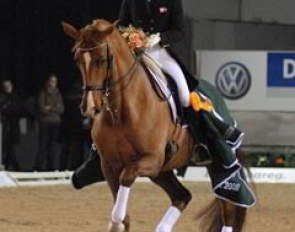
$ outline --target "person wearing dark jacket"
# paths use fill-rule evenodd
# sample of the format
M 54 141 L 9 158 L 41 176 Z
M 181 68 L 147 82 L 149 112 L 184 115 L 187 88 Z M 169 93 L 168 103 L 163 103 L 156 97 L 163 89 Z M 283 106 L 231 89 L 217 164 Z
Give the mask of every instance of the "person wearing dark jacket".
M 38 104 L 39 114 L 38 118 L 39 124 L 39 150 L 36 159 L 35 170 L 40 171 L 44 170 L 49 171 L 54 170 L 54 161 L 56 157 L 57 144 L 61 120 L 61 116 L 64 111 L 64 106 L 62 97 L 60 92 L 57 86 L 57 77 L 53 75 L 46 81 L 46 85 L 44 89 L 42 89 L 38 97 Z M 46 163 L 46 167 L 44 169 L 44 163 Z
M 183 108 L 184 116 L 184 120 L 193 125 L 195 121 L 200 119 L 195 117 L 196 112 L 191 99 L 197 94 L 190 94 L 191 91 L 196 91 L 199 82 L 189 72 L 175 53 L 172 48 L 174 44 L 184 39 L 184 16 L 182 2 L 181 0 L 123 0 L 122 3 L 119 15 L 118 25 L 125 27 L 131 25 L 137 28 L 141 28 L 148 37 L 148 41 L 149 47 L 145 49 L 145 52 L 160 65 L 163 70 L 171 76 L 176 83 L 180 102 Z M 207 114 L 223 138 L 233 144 L 239 144 L 244 137 L 244 133 L 235 128 L 227 124 L 213 113 Z M 194 128 L 195 134 L 197 140 L 202 140 L 201 136 L 197 136 L 197 132 L 200 131 L 199 128 Z M 225 164 L 225 166 L 231 167 L 234 163 Z M 207 101 L 207 97 L 200 94 L 205 101 Z M 196 100 L 200 101 L 201 99 Z
M 179 98 L 181 105 L 185 108 L 190 107 L 190 91 L 183 71 L 176 59 L 176 55 L 171 55 L 172 51 L 171 46 L 183 39 L 184 31 L 184 20 L 181 0 L 168 0 L 164 1 L 152 0 L 123 0 L 120 11 L 118 25 L 126 27 L 130 25 L 143 30 L 148 37 L 148 41 L 149 47 L 144 51 L 160 65 L 162 69 L 172 77 L 177 86 Z M 195 79 L 195 83 L 192 83 L 192 89 L 196 87 L 197 83 Z
M 3 152 L 3 163 L 6 169 L 12 171 L 20 171 L 20 167 L 16 155 L 14 146 L 20 142 L 20 129 L 19 124 L 20 116 L 22 112 L 21 108 L 20 99 L 14 90 L 12 82 L 9 80 L 5 80 L 1 82 L 0 103 L 0 118 L 2 122 Z

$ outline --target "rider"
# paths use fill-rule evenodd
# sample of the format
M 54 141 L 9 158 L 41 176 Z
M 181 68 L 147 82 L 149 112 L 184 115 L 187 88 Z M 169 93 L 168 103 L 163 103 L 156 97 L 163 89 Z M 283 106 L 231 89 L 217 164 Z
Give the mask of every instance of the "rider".
M 145 33 L 149 36 L 148 38 L 150 47 L 145 50 L 146 53 L 158 63 L 159 63 L 162 69 L 171 76 L 176 83 L 181 104 L 184 109 L 185 119 L 188 120 L 190 119 L 197 120 L 193 117 L 188 117 L 191 111 L 192 100 L 194 100 L 195 94 L 190 94 L 190 91 L 194 91 L 198 83 L 196 79 L 190 74 L 171 49 L 171 45 L 183 39 L 184 30 L 184 22 L 182 2 L 181 0 L 168 0 L 164 1 L 156 0 L 123 0 L 120 11 L 118 25 L 128 27 L 130 24 L 137 28 L 142 28 Z M 210 120 L 212 120 L 215 126 L 219 131 L 222 137 L 231 144 L 238 144 L 243 138 L 244 134 L 235 128 L 224 123 L 223 120 L 210 114 Z

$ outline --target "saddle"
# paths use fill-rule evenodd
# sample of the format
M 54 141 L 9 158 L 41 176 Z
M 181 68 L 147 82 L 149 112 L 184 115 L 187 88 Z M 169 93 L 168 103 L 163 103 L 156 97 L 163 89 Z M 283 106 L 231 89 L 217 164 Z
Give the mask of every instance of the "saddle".
M 155 92 L 161 101 L 167 101 L 169 106 L 172 118 L 176 126 L 175 130 L 170 141 L 167 143 L 165 151 L 166 157 L 166 162 L 178 151 L 179 147 L 178 140 L 179 142 L 179 137 L 182 133 L 181 132 L 183 128 L 188 128 L 190 132 L 193 136 L 195 147 L 197 147 L 198 141 L 192 130 L 185 122 L 187 120 L 184 120 L 187 116 L 183 110 L 182 106 L 180 102 L 176 84 L 172 77 L 168 74 L 161 68 L 159 64 L 147 55 L 143 53 L 141 57 L 141 62 L 143 67 L 148 75 L 151 84 Z M 193 149 L 192 153 L 193 152 L 200 152 Z
M 150 83 L 159 99 L 162 101 L 167 101 L 170 109 L 172 119 L 174 123 L 178 124 L 182 124 L 184 115 L 180 101 L 178 95 L 177 86 L 172 77 L 163 70 L 158 63 L 146 54 L 141 54 L 141 62 L 142 66 L 145 70 L 148 75 Z

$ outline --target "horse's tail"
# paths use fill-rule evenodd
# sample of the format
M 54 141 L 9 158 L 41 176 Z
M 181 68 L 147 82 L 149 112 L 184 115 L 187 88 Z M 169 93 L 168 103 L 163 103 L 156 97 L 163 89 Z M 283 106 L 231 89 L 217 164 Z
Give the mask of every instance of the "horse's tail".
M 219 200 L 215 198 L 215 199 L 208 204 L 205 208 L 201 210 L 197 216 L 197 220 L 201 220 L 199 226 L 203 232 L 220 232 L 223 225 L 222 219 L 221 208 L 219 204 Z
M 199 212 L 197 216 L 197 220 L 200 220 L 200 226 L 203 232 L 219 232 L 222 230 L 223 224 L 222 204 L 230 204 L 226 202 L 216 198 L 205 207 Z M 230 207 L 234 209 L 235 217 L 235 231 L 242 231 L 244 225 L 246 220 L 247 212 L 247 208 L 240 207 L 232 204 Z M 249 168 L 249 165 L 246 159 L 245 151 L 238 149 L 236 153 L 237 157 L 242 165 L 245 169 L 252 183 L 253 183 L 252 178 L 251 172 Z M 246 180 L 245 174 L 241 176 Z M 242 174 L 244 174 L 244 170 L 242 170 Z

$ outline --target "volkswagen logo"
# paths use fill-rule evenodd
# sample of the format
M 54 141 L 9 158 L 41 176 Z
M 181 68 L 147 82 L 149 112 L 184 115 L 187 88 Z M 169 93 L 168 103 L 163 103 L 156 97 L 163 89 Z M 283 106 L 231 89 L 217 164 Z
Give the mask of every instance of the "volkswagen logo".
M 222 94 L 225 97 L 229 99 L 235 100 L 241 98 L 246 95 L 250 88 L 251 84 L 251 77 L 250 73 L 246 67 L 242 64 L 237 62 L 230 62 L 225 64 L 218 70 L 215 81 L 215 83 L 218 89 Z

